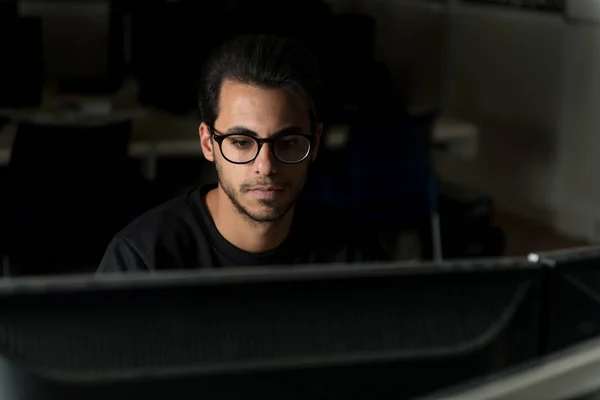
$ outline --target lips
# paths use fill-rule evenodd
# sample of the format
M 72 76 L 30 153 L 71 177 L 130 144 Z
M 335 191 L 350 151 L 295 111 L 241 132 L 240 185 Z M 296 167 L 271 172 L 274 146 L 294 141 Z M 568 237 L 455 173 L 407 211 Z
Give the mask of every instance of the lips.
M 279 187 L 266 186 L 262 187 L 255 187 L 249 191 L 256 197 L 265 200 L 270 200 L 274 199 L 280 195 L 283 191 L 283 189 Z
M 269 192 L 274 191 L 272 192 L 279 191 L 283 191 L 283 188 L 281 187 L 269 186 L 259 186 L 261 187 L 256 187 L 251 189 L 251 191 L 262 191 Z

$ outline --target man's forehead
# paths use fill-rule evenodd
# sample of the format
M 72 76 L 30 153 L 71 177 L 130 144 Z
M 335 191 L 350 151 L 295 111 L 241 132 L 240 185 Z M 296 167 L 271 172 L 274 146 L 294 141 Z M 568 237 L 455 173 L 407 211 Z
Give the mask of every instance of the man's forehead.
M 305 129 L 310 126 L 310 119 L 306 103 L 289 92 L 279 88 L 263 88 L 233 81 L 225 81 L 221 90 L 219 109 L 216 124 L 222 129 L 227 129 L 231 126 L 237 125 L 262 134 L 266 134 L 271 130 L 278 131 L 288 126 L 297 126 Z
M 306 96 L 301 90 L 299 91 L 277 87 L 264 87 L 247 83 L 226 79 L 222 84 L 219 95 L 219 102 L 221 106 L 242 105 L 251 105 L 249 103 L 257 102 L 260 100 L 276 100 L 278 105 L 291 107 L 297 109 L 308 111 L 308 102 Z

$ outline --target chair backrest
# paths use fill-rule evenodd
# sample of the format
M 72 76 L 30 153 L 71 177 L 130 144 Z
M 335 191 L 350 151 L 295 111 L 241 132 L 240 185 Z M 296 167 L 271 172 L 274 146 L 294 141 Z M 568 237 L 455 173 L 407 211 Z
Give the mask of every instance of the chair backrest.
M 429 178 L 431 173 L 430 162 L 430 130 L 432 120 L 428 117 L 415 117 L 397 121 L 367 121 L 359 123 L 351 132 L 348 146 L 349 156 L 347 161 L 350 173 L 356 183 L 352 186 L 353 190 L 353 198 L 361 203 L 394 199 L 402 199 L 429 200 Z
M 385 203 L 397 204 L 401 201 L 427 204 L 428 211 L 432 207 L 431 203 L 435 198 L 434 174 L 431 165 L 430 153 L 431 129 L 434 118 L 433 114 L 421 117 L 408 117 L 395 120 L 363 121 L 353 124 L 342 159 L 337 161 L 333 171 L 331 167 L 325 172 L 328 176 L 328 183 L 333 194 L 330 201 L 355 206 L 363 206 L 371 204 L 381 205 Z
M 326 192 L 329 201 L 337 204 L 360 208 L 364 216 L 373 222 L 390 222 L 427 217 L 437 210 L 435 175 L 431 165 L 430 152 L 431 130 L 434 119 L 434 114 L 416 117 L 404 117 L 393 120 L 387 119 L 357 122 L 352 127 L 342 160 L 338 161 L 332 170 L 331 166 L 325 171 L 319 171 L 322 194 Z M 323 174 L 328 176 L 325 180 Z
M 52 184 L 65 183 L 71 184 L 73 179 L 85 175 L 94 177 L 107 176 L 117 171 L 127 159 L 127 152 L 131 129 L 130 120 L 116 123 L 86 126 L 82 125 L 45 125 L 26 122 L 19 124 L 16 136 L 13 143 L 9 165 L 11 172 L 23 176 L 40 178 L 45 177 L 52 180 Z

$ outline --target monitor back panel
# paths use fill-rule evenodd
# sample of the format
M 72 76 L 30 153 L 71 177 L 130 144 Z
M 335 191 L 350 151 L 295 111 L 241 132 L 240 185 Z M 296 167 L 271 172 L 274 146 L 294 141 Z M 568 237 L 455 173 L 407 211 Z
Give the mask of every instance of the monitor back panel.
M 92 285 L 56 290 L 13 290 L 0 300 L 0 348 L 6 372 L 28 382 L 28 390 L 40 390 L 26 398 L 92 398 L 122 395 L 126 398 L 152 398 L 177 391 L 180 399 L 206 392 L 221 397 L 274 392 L 278 398 L 346 396 L 352 398 L 370 396 L 401 398 L 420 394 L 532 358 L 538 354 L 539 274 L 535 271 L 516 269 L 488 270 L 477 272 L 443 270 L 418 273 L 396 269 L 364 270 L 359 273 L 328 273 L 326 267 L 323 272 L 242 277 L 235 275 L 206 279 L 199 275 L 161 285 L 156 278 L 147 284 Z

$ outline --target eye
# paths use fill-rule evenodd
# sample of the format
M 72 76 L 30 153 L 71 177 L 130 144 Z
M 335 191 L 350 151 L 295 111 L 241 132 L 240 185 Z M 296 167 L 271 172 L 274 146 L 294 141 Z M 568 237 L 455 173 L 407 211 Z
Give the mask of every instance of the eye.
M 239 148 L 246 148 L 251 146 L 253 142 L 247 139 L 232 139 L 231 141 L 232 145 L 233 145 Z
M 284 138 L 280 140 L 280 144 L 285 147 L 293 147 L 297 145 L 298 145 L 298 140 L 294 138 Z

